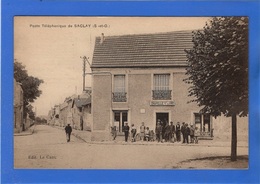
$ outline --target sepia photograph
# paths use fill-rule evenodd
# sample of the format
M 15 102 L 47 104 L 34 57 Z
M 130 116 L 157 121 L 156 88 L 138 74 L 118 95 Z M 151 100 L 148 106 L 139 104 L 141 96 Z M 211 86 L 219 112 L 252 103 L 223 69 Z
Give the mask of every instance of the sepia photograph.
M 249 50 L 248 46 L 249 18 L 245 16 L 199 17 L 135 17 L 85 16 L 14 16 L 13 107 L 13 153 L 13 169 L 143 169 L 179 170 L 184 169 L 238 169 L 249 170 L 249 112 L 248 103 L 249 83 L 248 70 Z

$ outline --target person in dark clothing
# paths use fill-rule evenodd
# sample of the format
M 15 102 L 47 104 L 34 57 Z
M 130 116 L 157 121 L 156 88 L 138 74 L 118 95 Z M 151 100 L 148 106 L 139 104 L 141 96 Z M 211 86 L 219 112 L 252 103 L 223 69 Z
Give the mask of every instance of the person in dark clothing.
M 162 139 L 165 139 L 166 126 L 168 123 L 166 119 L 163 119 L 165 120 L 161 122 L 162 130 Z
M 171 139 L 170 140 L 170 135 L 171 131 L 170 126 L 171 125 L 167 124 L 165 126 L 164 138 L 166 142 L 170 141 Z
M 125 123 L 124 130 L 123 128 L 125 135 L 125 142 L 129 141 L 128 140 L 129 132 L 130 126 L 129 128 L 128 123 Z
M 175 142 L 173 141 L 175 141 L 174 138 L 175 130 L 175 126 L 174 126 L 172 121 L 171 120 L 169 127 L 170 131 L 169 135 L 169 139 L 168 137 L 169 141 Z
M 67 141 L 68 142 L 70 142 L 70 137 L 72 130 L 71 126 L 70 125 L 69 123 L 65 128 L 66 135 Z
M 181 128 L 181 131 L 183 139 L 183 142 L 181 143 L 185 143 L 185 137 L 184 132 L 185 134 L 185 127 L 186 129 L 185 124 L 183 121 Z
M 181 129 L 180 124 L 181 123 L 177 122 L 176 129 L 176 136 L 177 142 L 180 142 L 181 140 Z
M 184 143 L 190 144 L 189 143 L 189 141 L 190 129 L 188 125 L 188 124 L 185 125 L 184 136 Z
M 136 140 L 136 133 L 137 131 L 135 126 L 134 125 L 133 123 L 131 129 L 132 138 L 132 142 L 135 142 Z

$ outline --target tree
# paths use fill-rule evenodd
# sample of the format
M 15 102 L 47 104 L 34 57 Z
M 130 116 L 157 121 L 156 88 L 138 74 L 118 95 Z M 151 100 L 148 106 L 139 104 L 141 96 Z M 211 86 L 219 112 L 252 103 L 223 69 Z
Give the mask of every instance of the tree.
M 28 113 L 29 115 L 29 117 L 34 119 L 34 114 L 32 110 L 32 106 L 30 104 L 33 102 L 41 95 L 42 91 L 40 90 L 39 89 L 40 84 L 44 82 L 44 81 L 35 77 L 31 76 L 29 76 L 26 69 L 25 70 L 25 66 L 15 60 L 14 65 L 14 77 L 16 80 L 18 82 L 22 84 L 23 94 L 24 94 L 23 98 L 24 106 L 24 115 L 25 119 Z
M 184 82 L 191 84 L 189 91 L 189 96 L 193 96 L 196 98 L 192 101 L 197 103 L 202 108 L 201 113 L 209 113 L 215 117 L 223 114 L 227 117 L 232 117 L 232 127 L 231 160 L 235 161 L 237 157 L 237 136 L 236 119 L 237 115 L 242 116 L 247 116 L 248 112 L 248 17 L 216 17 L 211 19 L 209 23 L 206 24 L 202 30 L 194 31 L 192 40 L 193 44 L 193 48 L 186 51 L 188 63 L 187 72 L 188 77 Z

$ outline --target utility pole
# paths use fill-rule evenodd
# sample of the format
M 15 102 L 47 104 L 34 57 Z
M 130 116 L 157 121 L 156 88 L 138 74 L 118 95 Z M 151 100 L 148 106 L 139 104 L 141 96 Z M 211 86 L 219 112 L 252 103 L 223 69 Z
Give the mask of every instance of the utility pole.
M 83 91 L 85 91 L 85 83 L 86 69 L 86 61 L 90 67 L 90 64 L 88 60 L 89 58 L 85 56 L 81 57 L 79 57 L 83 59 Z

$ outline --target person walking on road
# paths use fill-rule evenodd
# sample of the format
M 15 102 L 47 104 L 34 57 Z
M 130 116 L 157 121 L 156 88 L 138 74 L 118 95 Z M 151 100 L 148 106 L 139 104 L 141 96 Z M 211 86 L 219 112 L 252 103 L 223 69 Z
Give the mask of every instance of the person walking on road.
M 66 135 L 67 141 L 68 142 L 70 142 L 70 137 L 72 130 L 71 126 L 70 125 L 69 123 L 65 128 Z
M 123 128 L 125 135 L 125 142 L 129 141 L 128 140 L 129 133 L 130 127 L 129 128 L 128 123 L 125 123 L 124 130 Z

